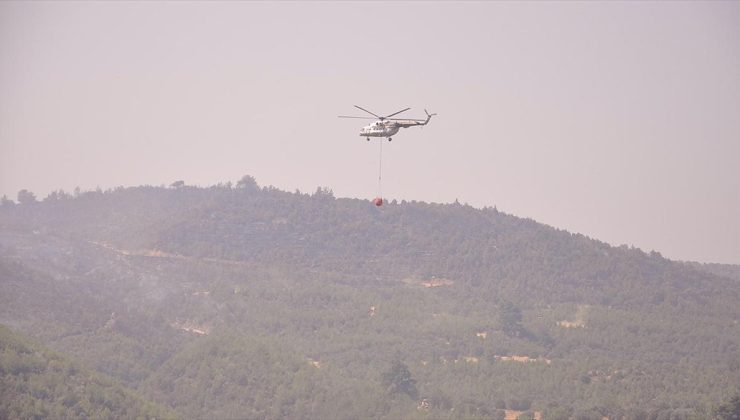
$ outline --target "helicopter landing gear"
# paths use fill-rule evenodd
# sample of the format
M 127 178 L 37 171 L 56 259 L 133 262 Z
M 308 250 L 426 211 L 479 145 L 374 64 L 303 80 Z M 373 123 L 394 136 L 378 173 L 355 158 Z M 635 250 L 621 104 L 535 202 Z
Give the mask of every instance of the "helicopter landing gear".
M 369 143 L 370 139 L 370 138 L 368 137 L 366 138 Z
M 393 140 L 392 139 L 390 136 L 388 139 L 389 142 Z

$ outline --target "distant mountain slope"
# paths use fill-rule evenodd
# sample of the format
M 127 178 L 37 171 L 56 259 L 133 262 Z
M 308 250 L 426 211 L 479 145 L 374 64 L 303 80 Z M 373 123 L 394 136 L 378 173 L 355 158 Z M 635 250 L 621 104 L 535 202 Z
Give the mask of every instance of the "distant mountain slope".
M 110 380 L 102 378 L 59 355 L 29 341 L 5 326 L 0 324 L 0 418 L 174 418 L 174 413 L 166 409 L 146 401 L 141 397 Z
M 543 410 L 546 416 L 570 415 L 579 418 L 669 418 L 706 418 L 712 406 L 737 392 L 740 381 L 740 284 L 723 270 L 673 261 L 634 248 L 616 247 L 488 208 L 478 209 L 459 204 L 393 203 L 378 208 L 363 200 L 336 199 L 323 188 L 311 195 L 285 192 L 270 188 L 216 186 L 209 188 L 126 188 L 0 208 L 0 320 L 80 360 L 188 416 L 233 415 L 245 404 L 254 416 L 321 417 L 330 412 L 373 417 L 496 417 L 504 410 Z M 382 376 L 393 360 L 403 360 L 418 389 L 418 396 L 388 394 Z M 316 398 L 293 386 L 287 370 L 305 379 Z M 243 394 L 260 395 L 252 401 Z
M 38 204 L 1 209 L 0 225 L 12 229 L 20 226 L 109 243 L 125 249 L 156 249 L 175 254 L 233 260 L 318 267 L 360 275 L 369 273 L 386 278 L 448 278 L 475 288 L 483 295 L 539 301 L 543 300 L 624 307 L 648 307 L 665 303 L 681 310 L 701 311 L 712 298 L 715 310 L 732 311 L 740 296 L 734 283 L 720 271 L 676 263 L 665 259 L 655 252 L 647 254 L 637 249 L 610 246 L 601 242 L 487 208 L 480 210 L 458 204 L 392 203 L 378 209 L 361 200 L 335 199 L 323 189 L 312 195 L 288 193 L 273 189 L 212 187 L 207 189 L 187 187 L 176 189 L 138 187 L 105 193 L 88 192 L 75 199 L 53 200 Z
M 705 264 L 697 263 L 688 263 L 697 269 L 720 276 L 730 278 L 740 282 L 740 265 L 707 263 Z

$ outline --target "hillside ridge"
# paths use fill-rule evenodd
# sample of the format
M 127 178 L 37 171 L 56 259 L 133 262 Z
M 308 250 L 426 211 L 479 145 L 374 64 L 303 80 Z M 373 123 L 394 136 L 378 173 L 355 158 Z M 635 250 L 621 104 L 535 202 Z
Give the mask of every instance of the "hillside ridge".
M 236 416 L 246 405 L 256 417 L 320 417 L 340 411 L 350 417 L 415 417 L 410 414 L 444 418 L 503 418 L 506 412 L 542 412 L 544 419 L 566 414 L 583 418 L 642 418 L 642 414 L 705 419 L 713 407 L 734 395 L 740 382 L 740 286 L 731 267 L 677 262 L 627 246 L 615 246 L 488 208 L 478 209 L 458 203 L 391 202 L 379 208 L 364 200 L 336 198 L 326 188 L 307 195 L 247 183 L 237 188 L 230 186 L 164 188 L 148 186 L 84 192 L 75 197 L 58 194 L 41 202 L 0 206 L 0 320 L 136 390 L 142 389 L 183 417 Z M 262 369 L 246 362 L 255 358 L 269 364 Z

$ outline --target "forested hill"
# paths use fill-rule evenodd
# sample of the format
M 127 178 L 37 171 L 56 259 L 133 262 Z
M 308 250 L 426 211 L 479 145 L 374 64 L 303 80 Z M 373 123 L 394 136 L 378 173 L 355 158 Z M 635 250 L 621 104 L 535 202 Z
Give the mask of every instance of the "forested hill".
M 480 297 L 514 299 L 530 304 L 562 302 L 605 305 L 622 308 L 668 306 L 681 310 L 699 310 L 711 302 L 714 309 L 732 313 L 739 298 L 737 282 L 730 281 L 738 266 L 690 265 L 669 261 L 659 254 L 625 246 L 618 247 L 497 211 L 493 208 L 476 209 L 466 205 L 392 201 L 378 209 L 362 199 L 335 199 L 328 190 L 319 188 L 314 194 L 289 193 L 269 187 L 260 189 L 248 178 L 237 187 L 222 185 L 206 188 L 187 187 L 171 188 L 144 187 L 86 192 L 75 198 L 56 192 L 40 203 L 3 207 L 1 222 L 4 229 L 29 229 L 103 243 L 124 250 L 152 250 L 187 256 L 303 267 L 344 273 L 367 281 L 442 278 L 467 286 Z
M 173 412 L 146 401 L 134 392 L 126 389 L 113 381 L 90 372 L 71 361 L 29 340 L 0 324 L 0 398 L 0 417 L 5 419 L 22 418 L 167 418 L 174 416 Z
M 675 262 L 628 246 L 617 247 L 488 208 L 478 209 L 466 205 L 392 201 L 378 208 L 367 200 L 337 199 L 323 187 L 310 194 L 258 187 L 251 177 L 245 177 L 235 186 L 191 187 L 178 182 L 169 187 L 140 187 L 66 194 L 58 191 L 39 201 L 25 191 L 20 205 L 4 200 L 0 209 L 0 321 L 187 418 L 237 417 L 254 418 L 501 418 L 542 412 L 546 419 L 659 418 L 710 418 L 714 409 L 740 391 L 740 286 L 738 266 Z

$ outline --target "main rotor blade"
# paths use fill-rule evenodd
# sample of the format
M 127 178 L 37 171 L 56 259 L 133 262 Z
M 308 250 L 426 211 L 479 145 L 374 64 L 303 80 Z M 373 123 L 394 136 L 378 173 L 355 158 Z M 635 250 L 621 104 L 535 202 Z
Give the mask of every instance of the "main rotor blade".
M 338 118 L 352 118 L 361 119 L 365 119 L 372 120 L 377 118 L 368 117 L 356 116 L 338 116 Z
M 389 115 L 383 117 L 383 119 L 386 119 L 390 117 L 401 113 L 407 111 L 411 109 L 412 108 L 407 108 L 402 110 Z
M 387 120 L 396 121 L 410 121 L 423 122 L 427 120 L 423 119 L 419 119 L 401 118 L 387 118 Z
M 382 119 L 383 118 L 374 113 L 356 105 L 354 105 L 355 107 L 368 113 L 380 119 Z

